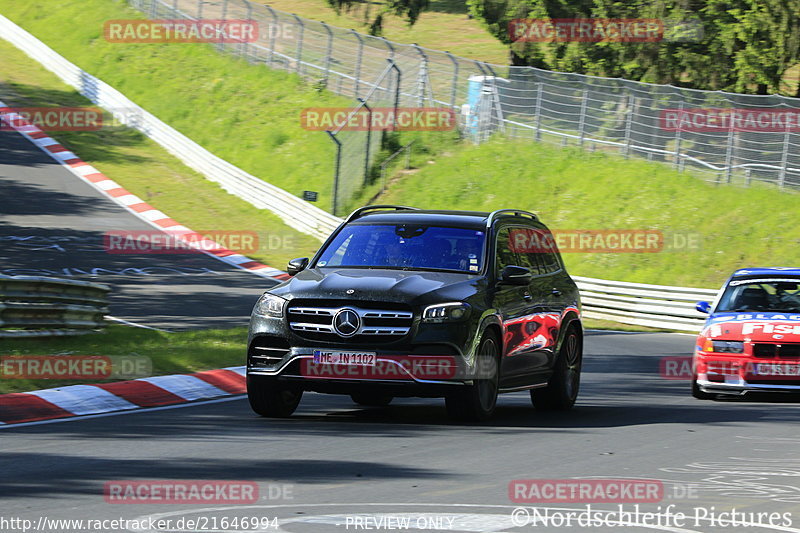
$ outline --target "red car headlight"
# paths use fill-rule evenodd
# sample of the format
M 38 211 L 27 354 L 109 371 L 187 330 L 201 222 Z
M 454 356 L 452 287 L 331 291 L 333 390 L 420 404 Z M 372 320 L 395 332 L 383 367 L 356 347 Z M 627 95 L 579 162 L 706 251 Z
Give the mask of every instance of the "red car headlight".
M 722 353 L 744 353 L 744 341 L 724 341 L 707 339 L 703 347 L 703 351 L 707 352 Z

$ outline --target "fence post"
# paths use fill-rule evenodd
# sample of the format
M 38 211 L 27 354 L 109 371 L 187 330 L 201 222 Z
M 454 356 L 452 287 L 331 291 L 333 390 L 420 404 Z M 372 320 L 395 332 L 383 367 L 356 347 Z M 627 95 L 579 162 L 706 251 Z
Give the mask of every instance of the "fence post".
M 585 126 L 586 111 L 588 99 L 588 89 L 584 89 L 582 93 L 582 98 L 580 114 L 579 123 L 579 145 L 583 146 L 585 134 L 584 130 Z
M 178 0 L 173 0 L 173 16 L 177 17 L 178 11 Z
M 399 106 L 400 92 L 400 88 L 402 76 L 401 70 L 397 67 L 396 63 L 392 58 L 387 60 L 390 64 L 390 68 L 396 72 L 395 96 L 394 101 L 394 116 L 396 121 L 397 110 Z M 392 131 L 395 131 L 394 125 Z
M 301 19 L 296 14 L 292 13 L 292 15 L 295 19 L 300 29 L 300 31 L 297 40 L 296 63 L 296 71 L 299 75 L 301 72 L 301 64 L 303 47 L 304 29 L 304 25 Z
M 454 72 L 452 84 L 451 89 L 450 106 L 454 109 L 456 105 L 457 91 L 457 87 L 459 75 L 460 66 L 458 60 L 448 51 L 444 52 L 454 65 Z
M 625 155 L 624 153 L 626 159 L 629 158 L 631 146 L 632 121 L 634 110 L 634 104 L 635 102 L 633 94 L 631 93 L 628 98 L 628 113 L 626 119 L 624 141 L 625 149 L 624 147 Z
M 333 33 L 329 26 L 324 22 L 320 22 L 325 29 L 328 35 L 328 39 L 325 60 L 325 77 L 326 85 L 329 78 L 331 58 L 333 43 Z
M 501 102 L 496 80 L 497 80 L 497 76 L 492 76 L 492 101 L 494 106 L 496 106 L 496 117 L 498 121 L 498 128 L 501 132 L 505 132 L 505 125 Z
M 674 167 L 678 168 L 680 165 L 679 161 L 681 160 L 680 154 L 682 138 L 681 134 L 682 132 L 682 120 L 685 102 L 681 99 L 679 107 L 678 122 L 678 126 L 676 130 L 675 141 L 675 150 Z
M 370 163 L 370 156 L 372 121 L 372 109 L 364 99 L 358 99 L 366 109 L 368 114 L 367 119 L 367 128 L 365 156 L 363 185 L 365 186 L 368 184 L 368 180 Z
M 151 19 L 156 19 L 158 16 L 158 0 L 151 0 L 152 4 L 151 5 Z
M 790 131 L 788 114 L 784 116 L 786 123 L 786 130 L 784 136 L 783 149 L 782 153 L 781 168 L 779 175 L 778 184 L 780 188 L 784 188 L 787 170 L 790 144 Z
M 277 14 L 270 6 L 264 5 L 270 12 L 272 16 L 273 20 L 273 27 L 270 28 L 270 39 L 269 48 L 270 52 L 269 61 L 270 68 L 274 63 L 274 58 L 276 45 L 276 41 L 278 33 L 284 33 L 278 28 L 279 24 L 278 21 L 279 19 Z M 252 9 L 250 2 L 248 2 L 249 13 Z M 287 69 L 288 71 L 288 64 Z
M 203 15 L 203 10 L 204 0 L 198 0 L 197 5 L 198 6 L 197 13 L 197 18 L 198 20 L 202 19 Z
M 224 32 L 220 32 L 220 41 L 217 47 L 219 51 L 224 51 L 226 34 Z M 223 21 L 227 20 L 227 15 L 229 0 L 224 0 L 221 18 Z
M 334 176 L 332 196 L 332 214 L 336 217 L 338 205 L 338 187 L 340 176 L 340 169 L 342 145 L 334 133 L 327 129 L 326 132 L 336 145 L 336 152 Z
M 240 53 L 243 58 L 248 59 L 248 48 L 249 44 L 247 39 L 243 39 L 241 43 Z M 252 13 L 252 4 L 249 2 L 245 2 L 247 10 L 247 20 L 251 21 L 253 20 Z
M 541 138 L 541 124 L 542 102 L 542 95 L 544 82 L 538 82 L 537 93 L 535 108 L 535 114 L 536 118 L 535 125 L 536 129 L 535 132 L 535 140 L 540 142 Z
M 725 170 L 725 178 L 728 183 L 732 182 L 731 181 L 733 155 L 734 135 L 734 129 L 731 123 L 730 127 L 729 132 L 727 140 L 727 146 L 725 160 L 726 169 Z
M 363 39 L 360 34 L 353 29 L 351 29 L 352 34 L 357 38 L 359 44 L 357 53 L 355 70 L 354 77 L 354 94 L 355 98 L 359 99 L 360 86 L 360 82 L 362 63 L 364 44 Z
M 427 86 L 428 68 L 427 69 L 428 61 L 428 57 L 416 43 L 412 45 L 421 57 L 421 62 L 419 74 L 418 91 L 419 89 L 419 103 L 420 107 L 424 107 L 425 94 Z

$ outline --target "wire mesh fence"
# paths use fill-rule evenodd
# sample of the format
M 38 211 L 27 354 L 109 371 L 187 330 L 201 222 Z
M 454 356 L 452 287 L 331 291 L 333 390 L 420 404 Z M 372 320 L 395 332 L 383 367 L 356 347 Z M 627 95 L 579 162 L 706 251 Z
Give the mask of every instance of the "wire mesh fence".
M 374 83 L 363 99 L 359 97 L 359 104 L 348 111 L 346 119 L 335 129 L 327 132 L 336 145 L 336 158 L 333 191 L 332 214 L 338 215 L 342 204 L 357 194 L 362 187 L 368 185 L 370 178 L 370 171 L 382 145 L 384 130 L 373 127 L 373 114 L 376 107 L 381 106 L 396 110 L 399 99 L 399 85 L 402 79 L 398 67 L 390 59 L 384 71 Z M 359 116 L 364 118 L 365 128 L 349 128 L 348 125 L 354 118 Z
M 250 42 L 219 42 L 218 48 L 251 61 L 314 79 L 333 92 L 354 98 L 386 99 L 387 91 L 397 91 L 397 106 L 446 106 L 458 112 L 461 134 L 479 143 L 498 130 L 511 137 L 619 151 L 627 157 L 636 156 L 706 173 L 707 180 L 748 185 L 759 180 L 783 187 L 800 188 L 800 99 L 772 95 L 764 96 L 697 90 L 623 80 L 547 71 L 530 67 L 494 65 L 412 45 L 402 44 L 309 20 L 245 0 L 127 0 L 151 19 L 244 19 L 258 21 L 258 37 Z M 359 135 L 342 136 L 337 189 L 344 197 L 359 189 L 367 170 L 356 170 L 357 161 L 369 162 L 364 152 L 376 153 Z M 386 72 L 389 61 L 397 67 L 396 84 L 391 87 Z M 362 151 L 350 153 L 344 144 L 362 145 Z

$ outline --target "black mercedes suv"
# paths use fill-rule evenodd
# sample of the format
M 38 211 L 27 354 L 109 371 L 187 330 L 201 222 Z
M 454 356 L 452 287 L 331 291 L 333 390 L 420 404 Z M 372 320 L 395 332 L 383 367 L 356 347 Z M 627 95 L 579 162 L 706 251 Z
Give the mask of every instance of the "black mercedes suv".
M 444 397 L 449 415 L 459 419 L 485 420 L 494 413 L 498 393 L 529 390 L 535 408 L 565 410 L 574 405 L 579 389 L 583 339 L 578 289 L 565 268 L 549 230 L 530 212 L 508 209 L 491 212 L 430 211 L 401 206 L 373 205 L 355 210 L 331 235 L 313 258 L 291 260 L 287 269 L 292 278 L 268 290 L 258 301 L 251 316 L 247 360 L 247 389 L 251 408 L 262 416 L 290 416 L 306 391 L 349 395 L 359 405 L 385 406 L 395 397 Z

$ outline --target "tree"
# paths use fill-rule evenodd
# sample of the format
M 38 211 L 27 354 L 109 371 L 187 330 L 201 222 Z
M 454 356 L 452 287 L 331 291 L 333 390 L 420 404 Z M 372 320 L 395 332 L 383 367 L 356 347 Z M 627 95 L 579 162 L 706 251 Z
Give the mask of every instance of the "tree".
M 487 29 L 503 42 L 510 43 L 512 65 L 528 65 L 556 71 L 563 71 L 703 89 L 765 94 L 782 92 L 781 82 L 787 71 L 800 61 L 800 0 L 468 0 L 471 13 L 484 21 Z M 509 33 L 509 23 L 516 18 L 556 19 L 561 18 L 659 19 L 664 22 L 664 38 L 656 42 L 514 42 Z M 694 36 L 682 34 L 687 29 L 701 30 Z M 800 97 L 800 82 L 796 93 Z

